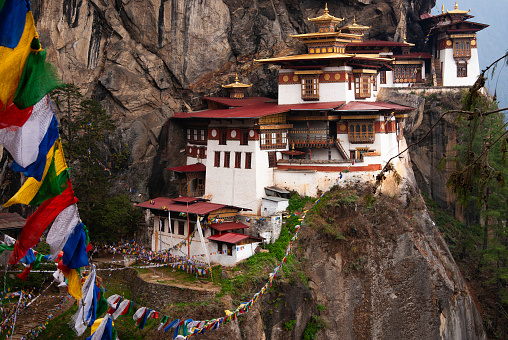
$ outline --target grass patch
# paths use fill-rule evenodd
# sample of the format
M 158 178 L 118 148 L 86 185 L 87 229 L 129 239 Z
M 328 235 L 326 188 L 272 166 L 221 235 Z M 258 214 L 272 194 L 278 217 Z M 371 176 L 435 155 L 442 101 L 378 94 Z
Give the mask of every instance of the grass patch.
M 327 326 L 326 322 L 320 317 L 316 315 L 312 315 L 311 319 L 308 324 L 307 324 L 303 334 L 303 340 L 315 340 L 319 331 L 320 330 L 326 328 Z
M 287 322 L 286 322 L 283 327 L 285 331 L 291 332 L 292 331 L 295 324 L 296 324 L 296 320 L 291 320 Z

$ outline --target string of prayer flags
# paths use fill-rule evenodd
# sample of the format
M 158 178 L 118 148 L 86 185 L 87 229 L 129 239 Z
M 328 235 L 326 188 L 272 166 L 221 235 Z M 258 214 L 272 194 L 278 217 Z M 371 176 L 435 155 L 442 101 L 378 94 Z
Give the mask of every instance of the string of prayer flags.
M 9 264 L 15 264 L 27 253 L 28 249 L 36 245 L 45 230 L 53 220 L 57 217 L 60 212 L 70 205 L 78 202 L 74 195 L 71 184 L 69 179 L 67 189 L 60 195 L 45 201 L 27 220 L 18 241 L 15 245 L 14 249 L 9 258 Z
M 140 329 L 144 329 L 147 319 L 154 318 L 158 318 L 158 313 L 156 313 L 152 310 L 148 308 L 144 307 L 140 307 L 135 313 L 133 317 L 133 319 L 136 323 L 136 327 Z
M 0 83 L 0 102 L 3 102 L 4 107 L 11 102 L 16 91 L 25 61 L 30 53 L 32 40 L 37 37 L 33 16 L 31 11 L 27 11 L 25 19 L 25 24 L 23 29 L 23 33 L 18 43 L 14 49 L 0 45 L 0 60 L 3 60 L 0 64 L 0 75 L 2 75 L 2 80 Z M 5 1 L 13 2 L 18 0 L 7 0 Z

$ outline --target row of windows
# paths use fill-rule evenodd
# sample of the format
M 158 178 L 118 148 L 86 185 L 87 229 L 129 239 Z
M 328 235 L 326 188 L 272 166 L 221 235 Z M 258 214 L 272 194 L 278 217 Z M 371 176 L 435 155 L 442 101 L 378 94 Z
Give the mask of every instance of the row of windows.
M 180 220 L 172 220 L 172 227 L 170 231 L 168 227 L 167 229 L 165 221 L 167 220 L 161 218 L 159 221 L 159 226 L 158 231 L 160 232 L 164 232 L 171 233 L 172 230 L 174 235 L 185 235 L 186 233 L 185 222 Z M 194 222 L 190 222 L 189 225 L 189 231 L 191 235 L 194 231 L 196 227 L 196 223 Z
M 319 100 L 319 75 L 313 75 L 309 76 L 302 77 L 301 84 L 301 98 L 304 100 Z M 352 88 L 352 83 L 354 80 L 355 86 L 355 98 L 369 98 L 371 95 L 371 87 L 372 83 L 371 79 L 371 75 L 362 74 L 354 77 L 349 76 L 349 90 L 353 89 Z M 384 83 L 382 80 L 381 84 L 386 84 L 386 75 L 384 75 Z M 377 90 L 377 85 L 374 80 L 374 90 Z
M 227 141 L 227 129 L 222 128 L 222 129 L 219 130 L 219 145 L 226 145 Z M 241 133 L 240 140 L 240 145 L 248 145 L 248 139 L 249 133 L 247 129 L 242 129 L 240 133 Z
M 373 122 L 363 122 L 359 123 L 355 122 L 349 124 L 348 134 L 348 138 L 351 143 L 373 143 L 375 139 L 375 135 L 374 124 Z
M 207 135 L 207 130 L 205 129 L 187 129 L 187 140 L 190 141 L 206 141 L 207 138 L 206 133 Z
M 245 152 L 244 169 L 252 169 L 252 152 Z M 223 168 L 230 168 L 231 158 L 231 152 L 225 150 L 223 161 Z M 235 162 L 235 168 L 241 168 L 242 162 L 242 152 L 234 152 Z M 221 156 L 222 152 L 217 151 L 215 152 L 214 165 L 216 167 L 221 167 Z

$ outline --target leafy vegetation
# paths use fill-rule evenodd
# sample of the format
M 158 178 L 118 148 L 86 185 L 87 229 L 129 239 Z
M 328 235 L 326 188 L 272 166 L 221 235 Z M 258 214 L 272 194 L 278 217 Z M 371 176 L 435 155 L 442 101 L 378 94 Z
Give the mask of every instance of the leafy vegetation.
M 105 137 L 116 128 L 110 115 L 103 109 L 97 101 L 83 97 L 76 85 L 66 84 L 65 86 L 52 92 L 52 97 L 57 113 L 60 117 L 60 133 L 73 179 L 73 188 L 79 200 L 80 217 L 88 227 L 92 240 L 117 241 L 123 238 L 131 238 L 142 219 L 142 212 L 133 207 L 129 199 L 126 195 L 111 196 L 112 184 L 116 179 L 111 170 L 122 170 L 128 165 L 129 154 L 127 150 L 121 150 L 117 153 L 109 149 L 105 142 Z M 106 163 L 111 169 L 107 168 Z
M 313 340 L 317 339 L 317 335 L 319 331 L 320 330 L 326 328 L 327 326 L 326 322 L 319 316 L 315 315 L 312 315 L 311 321 L 307 324 L 303 334 L 303 340 Z

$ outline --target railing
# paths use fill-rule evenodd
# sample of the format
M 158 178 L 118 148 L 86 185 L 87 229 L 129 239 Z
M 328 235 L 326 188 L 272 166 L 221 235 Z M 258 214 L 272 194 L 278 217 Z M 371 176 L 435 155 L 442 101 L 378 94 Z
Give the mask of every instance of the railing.
M 349 141 L 352 143 L 373 143 L 375 139 L 375 137 L 374 132 L 358 132 L 356 133 L 350 133 L 349 136 Z
M 471 56 L 471 51 L 469 50 L 454 50 L 454 58 L 470 58 Z
M 338 139 L 335 140 L 335 145 L 339 151 L 339 152 L 345 160 L 349 160 L 349 157 L 345 151 L 342 145 Z
M 292 137 L 290 134 L 289 138 L 289 142 L 291 146 L 298 147 L 324 147 L 329 146 L 333 144 L 333 140 L 329 137 L 325 136 L 308 136 L 306 137 L 302 136 L 298 136 Z

